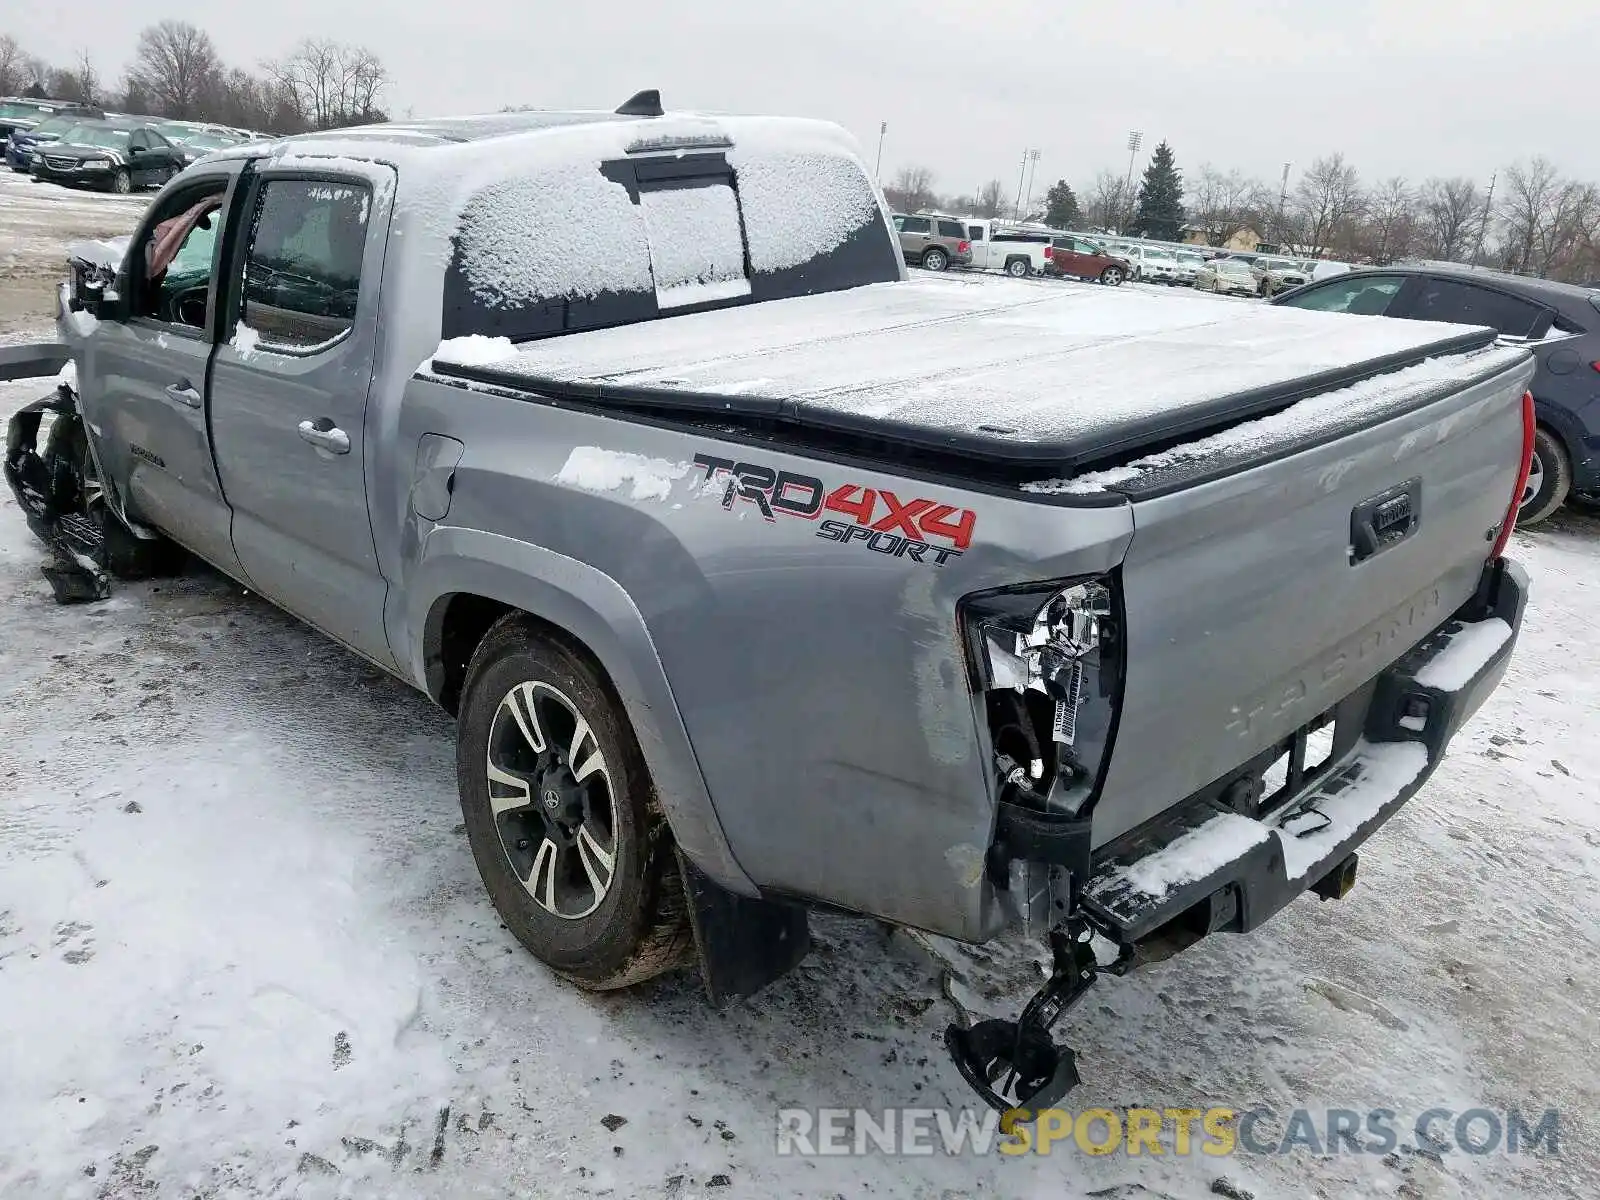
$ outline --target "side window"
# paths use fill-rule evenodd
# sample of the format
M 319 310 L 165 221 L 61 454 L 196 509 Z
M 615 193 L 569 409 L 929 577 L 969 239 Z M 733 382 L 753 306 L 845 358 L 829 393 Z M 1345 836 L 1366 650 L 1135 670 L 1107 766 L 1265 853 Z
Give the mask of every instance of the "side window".
M 271 179 L 260 186 L 251 220 L 240 312 L 240 326 L 254 332 L 262 346 L 301 351 L 323 347 L 345 334 L 353 323 L 359 291 L 370 191 L 362 184 L 299 179 Z
M 135 130 L 130 137 L 130 150 L 144 150 L 149 148 L 149 141 L 148 136 L 144 130 Z
M 952 221 L 940 221 L 938 225 L 939 235 L 946 238 L 965 239 L 966 235 L 964 228 L 960 223 Z
M 1430 277 L 1418 280 L 1418 286 L 1403 315 L 1417 319 L 1492 327 L 1500 334 L 1514 337 L 1531 337 L 1549 311 L 1527 300 L 1451 279 Z
M 904 217 L 901 226 L 902 232 L 915 233 L 931 233 L 931 223 L 928 218 L 920 217 Z
M 219 182 L 211 188 L 188 191 L 168 203 L 142 242 L 142 252 L 132 260 L 143 265 L 143 275 L 131 281 L 133 315 L 200 331 L 207 325 L 208 302 L 219 224 L 227 184 Z
M 1404 282 L 1403 277 L 1352 275 L 1302 293 L 1284 302 L 1286 306 L 1319 311 L 1342 312 L 1360 315 L 1385 315 Z
M 968 238 L 973 241 L 981 241 L 986 240 L 984 234 L 984 228 L 980 225 L 973 225 L 968 227 Z

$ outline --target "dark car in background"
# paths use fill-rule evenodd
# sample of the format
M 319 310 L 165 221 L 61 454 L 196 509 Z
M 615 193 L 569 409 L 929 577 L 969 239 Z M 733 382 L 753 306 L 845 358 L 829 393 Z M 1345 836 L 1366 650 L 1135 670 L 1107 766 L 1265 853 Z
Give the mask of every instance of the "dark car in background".
M 5 161 L 13 171 L 25 173 L 29 170 L 33 153 L 36 147 L 58 140 L 59 135 L 84 120 L 83 116 L 76 115 L 52 116 L 30 128 L 14 128 L 5 140 Z
M 1600 491 L 1600 293 L 1582 287 L 1484 270 L 1391 267 L 1354 271 L 1281 294 L 1272 303 L 1300 308 L 1492 327 L 1506 343 L 1528 345 L 1538 366 L 1531 386 L 1538 420 L 1532 464 L 1517 523 L 1531 526 L 1556 512 L 1571 493 L 1591 496 Z
M 179 148 L 160 134 L 151 124 L 142 121 L 111 119 L 78 123 L 63 133 L 59 139 L 33 152 L 30 169 L 35 179 L 71 185 L 87 185 L 124 195 L 142 187 L 159 187 L 188 165 Z
M 96 107 L 63 100 L 4 97 L 0 99 L 0 138 L 8 138 L 11 133 L 18 130 L 29 130 L 45 120 L 58 116 L 102 117 L 104 112 Z

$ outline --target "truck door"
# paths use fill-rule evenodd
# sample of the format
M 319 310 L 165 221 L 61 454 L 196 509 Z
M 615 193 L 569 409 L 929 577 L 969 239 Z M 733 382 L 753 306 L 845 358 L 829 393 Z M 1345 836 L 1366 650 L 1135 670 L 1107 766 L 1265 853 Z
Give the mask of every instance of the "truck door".
M 967 228 L 968 237 L 971 243 L 972 255 L 972 268 L 977 269 L 986 269 L 993 265 L 991 261 L 991 243 L 988 237 L 990 230 L 986 223 L 970 223 Z
M 190 550 L 227 571 L 238 572 L 229 532 L 230 514 L 222 494 L 207 435 L 206 409 L 209 373 L 224 292 L 221 285 L 223 240 L 219 235 L 240 185 L 241 163 L 227 163 L 160 200 L 133 238 L 121 275 L 127 308 L 124 320 L 101 320 L 87 339 L 79 379 L 81 408 L 93 434 L 103 474 L 119 488 L 128 516 L 158 528 Z
M 364 479 L 370 447 L 365 416 L 374 363 L 379 289 L 394 172 L 378 164 L 351 163 L 336 170 L 267 168 L 254 177 L 231 269 L 235 298 L 215 360 L 212 383 L 212 433 L 219 476 L 233 514 L 232 542 L 246 576 L 263 594 L 379 664 L 393 663 L 381 622 L 386 588 L 376 557 Z

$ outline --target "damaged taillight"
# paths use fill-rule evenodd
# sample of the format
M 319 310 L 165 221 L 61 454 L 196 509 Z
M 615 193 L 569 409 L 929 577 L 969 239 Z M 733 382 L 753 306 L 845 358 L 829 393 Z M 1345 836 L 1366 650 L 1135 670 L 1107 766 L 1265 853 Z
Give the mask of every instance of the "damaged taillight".
M 1534 398 L 1530 392 L 1525 392 L 1521 402 L 1522 422 L 1522 457 L 1506 516 L 1503 521 L 1489 558 L 1491 562 L 1503 554 L 1513 531 L 1530 474 L 1535 445 L 1537 423 Z
M 963 602 L 964 625 L 990 736 L 998 798 L 1036 810 L 1079 814 L 1093 795 L 1108 746 L 1122 680 L 1122 648 L 1115 581 L 1109 576 L 976 595 Z

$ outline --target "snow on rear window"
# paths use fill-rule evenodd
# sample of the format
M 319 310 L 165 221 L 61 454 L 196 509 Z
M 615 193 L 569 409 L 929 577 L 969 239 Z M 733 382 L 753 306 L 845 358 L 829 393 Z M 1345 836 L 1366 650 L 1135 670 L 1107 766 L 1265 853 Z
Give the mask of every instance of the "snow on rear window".
M 880 216 L 877 201 L 866 175 L 852 158 L 842 154 L 801 151 L 751 151 L 737 148 L 727 156 L 736 173 L 744 213 L 752 269 L 762 273 L 795 268 L 842 245 L 853 233 Z
M 658 304 L 663 308 L 748 294 L 750 290 L 744 271 L 744 247 L 737 199 L 729 185 L 719 183 L 705 186 L 672 188 L 641 192 L 640 203 L 648 238 Z
M 488 307 L 510 306 L 557 297 L 593 297 L 603 293 L 647 290 L 653 287 L 643 218 L 624 187 L 601 174 L 595 162 L 578 161 L 547 166 L 535 173 L 505 179 L 485 187 L 462 211 L 457 234 L 459 259 L 471 292 Z

